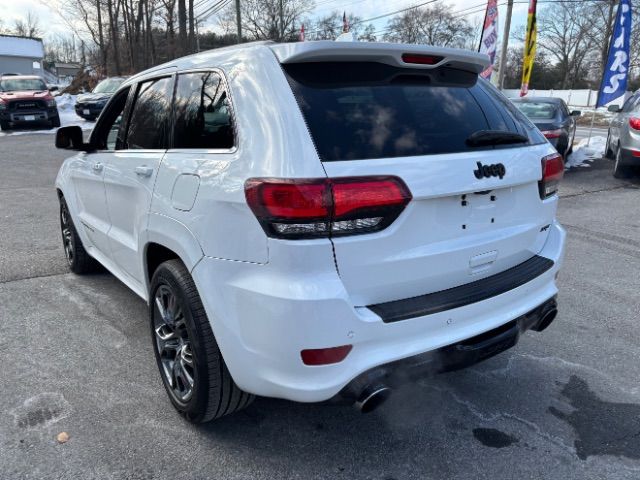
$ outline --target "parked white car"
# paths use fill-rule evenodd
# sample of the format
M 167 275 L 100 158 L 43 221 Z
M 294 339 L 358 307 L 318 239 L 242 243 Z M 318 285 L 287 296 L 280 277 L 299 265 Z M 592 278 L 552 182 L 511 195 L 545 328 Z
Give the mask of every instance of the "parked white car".
M 192 422 L 204 422 L 244 408 L 257 395 L 307 402 L 342 401 L 356 404 L 364 413 L 377 407 L 401 381 L 475 363 L 513 346 L 524 331 L 545 329 L 556 315 L 556 278 L 563 256 L 565 233 L 556 220 L 557 188 L 563 173 L 563 159 L 528 120 L 492 86 L 477 76 L 489 64 L 486 56 L 467 51 L 400 44 L 315 42 L 276 44 L 267 41 L 196 54 L 149 70 L 126 80 L 106 106 L 86 144 L 78 126 L 59 129 L 55 145 L 80 151 L 64 162 L 57 179 L 64 247 L 71 270 L 79 274 L 92 270 L 98 261 L 148 303 L 153 344 L 164 385 L 175 408 Z

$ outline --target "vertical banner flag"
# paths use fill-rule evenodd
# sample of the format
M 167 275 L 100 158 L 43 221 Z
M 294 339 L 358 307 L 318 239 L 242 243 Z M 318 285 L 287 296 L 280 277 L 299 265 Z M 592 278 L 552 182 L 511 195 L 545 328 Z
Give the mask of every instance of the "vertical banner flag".
M 480 43 L 479 52 L 487 54 L 490 58 L 491 65 L 479 75 L 490 81 L 493 71 L 493 67 L 496 55 L 498 35 L 498 15 L 497 0 L 488 0 L 483 30 Z
M 632 25 L 631 4 L 631 0 L 620 0 L 616 17 L 613 33 L 610 42 L 607 62 L 605 67 L 597 101 L 596 108 L 604 105 L 624 95 L 626 91 L 630 57 L 630 36 Z
M 305 28 L 303 23 L 301 26 L 301 27 L 299 35 L 299 41 L 304 42 L 305 40 Z
M 346 12 L 347 11 L 343 12 L 343 33 L 348 33 L 349 31 L 349 24 L 348 20 L 346 16 Z
M 522 97 L 527 95 L 533 66 L 535 57 L 537 32 L 536 19 L 536 14 L 537 0 L 530 0 L 528 14 L 527 27 L 524 48 L 523 70 L 522 83 L 520 95 Z

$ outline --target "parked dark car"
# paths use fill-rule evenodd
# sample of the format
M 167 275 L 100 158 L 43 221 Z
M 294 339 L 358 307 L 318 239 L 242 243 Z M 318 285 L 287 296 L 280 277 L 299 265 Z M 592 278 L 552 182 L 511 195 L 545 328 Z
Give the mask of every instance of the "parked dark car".
M 95 120 L 100 114 L 105 105 L 118 88 L 125 78 L 121 77 L 111 77 L 103 80 L 89 93 L 78 95 L 75 106 L 75 110 L 77 115 L 88 120 Z
M 43 79 L 37 76 L 2 74 L 0 78 L 0 129 L 6 130 L 19 125 L 45 124 L 53 128 L 60 127 L 60 120 L 55 99 L 50 92 L 56 88 L 48 89 Z
M 576 117 L 580 116 L 581 112 L 576 110 L 570 112 L 564 100 L 558 98 L 544 97 L 525 97 L 527 98 L 512 99 L 513 103 L 529 118 L 548 140 L 565 159 L 571 153 L 576 131 Z

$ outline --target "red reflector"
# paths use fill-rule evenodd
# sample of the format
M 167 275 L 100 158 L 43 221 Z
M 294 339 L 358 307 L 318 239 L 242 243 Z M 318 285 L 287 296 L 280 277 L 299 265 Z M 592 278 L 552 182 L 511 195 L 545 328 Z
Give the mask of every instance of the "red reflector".
M 636 157 L 640 157 L 640 151 L 631 150 L 633 151 L 631 151 L 632 155 L 632 156 Z
M 444 57 L 419 54 L 412 54 L 406 53 L 402 55 L 403 62 L 408 63 L 417 64 L 434 65 L 442 61 Z
M 640 118 L 634 117 L 633 117 L 629 119 L 629 123 L 631 127 L 632 128 L 636 130 L 640 130 Z
M 308 349 L 300 351 L 302 360 L 305 365 L 324 365 L 337 363 L 345 359 L 346 357 L 352 349 L 352 345 L 345 345 L 336 347 L 317 349 Z
M 551 139 L 558 138 L 562 135 L 562 130 L 557 130 L 541 131 L 541 132 L 547 139 Z

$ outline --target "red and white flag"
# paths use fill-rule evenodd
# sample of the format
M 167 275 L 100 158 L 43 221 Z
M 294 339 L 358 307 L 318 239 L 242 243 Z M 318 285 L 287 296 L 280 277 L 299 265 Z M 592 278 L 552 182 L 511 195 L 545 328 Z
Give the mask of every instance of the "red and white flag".
M 304 42 L 305 40 L 305 28 L 303 23 L 301 26 L 301 27 L 299 35 L 299 41 Z
M 487 54 L 490 58 L 491 63 L 489 67 L 480 74 L 485 79 L 490 80 L 493 72 L 493 66 L 495 61 L 498 39 L 498 11 L 497 0 L 488 0 L 487 8 L 483 27 L 483 31 L 480 43 L 479 52 Z
M 349 24 L 348 20 L 346 16 L 346 12 L 343 12 L 343 29 L 342 33 L 348 33 L 349 31 Z

